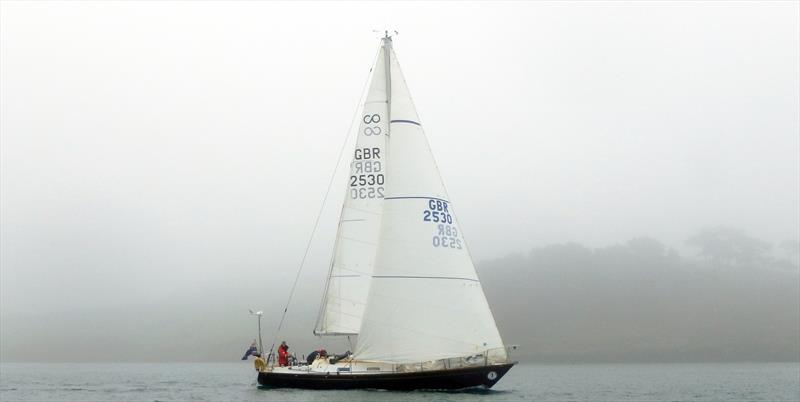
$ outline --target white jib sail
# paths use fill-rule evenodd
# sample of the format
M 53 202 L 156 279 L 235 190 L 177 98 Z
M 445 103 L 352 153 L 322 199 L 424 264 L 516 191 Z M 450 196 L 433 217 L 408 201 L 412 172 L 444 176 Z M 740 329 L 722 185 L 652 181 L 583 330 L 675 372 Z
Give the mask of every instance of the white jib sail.
M 354 354 L 356 359 L 400 363 L 420 362 L 479 354 L 490 349 L 502 348 L 503 344 L 457 222 L 452 204 L 449 200 L 393 50 L 390 54 L 391 100 L 391 119 L 390 136 L 387 143 L 386 188 L 377 254 L 367 304 Z
M 372 77 L 361 117 L 345 195 L 328 282 L 315 331 L 319 335 L 345 335 L 358 334 L 372 276 L 385 189 L 385 147 L 388 128 L 387 103 L 387 83 L 384 52 L 380 52 L 373 70 Z

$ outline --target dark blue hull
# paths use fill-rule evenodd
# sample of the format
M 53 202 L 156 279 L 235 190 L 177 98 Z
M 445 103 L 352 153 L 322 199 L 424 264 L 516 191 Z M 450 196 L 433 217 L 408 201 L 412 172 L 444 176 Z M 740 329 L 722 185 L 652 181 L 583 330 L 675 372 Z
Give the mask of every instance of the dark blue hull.
M 305 374 L 261 372 L 258 375 L 258 382 L 261 387 L 276 388 L 294 388 L 327 390 L 336 389 L 374 389 L 397 390 L 449 390 L 479 387 L 490 388 L 494 385 L 507 373 L 514 363 L 452 369 L 425 371 L 405 373 L 385 373 L 365 374 L 303 373 Z

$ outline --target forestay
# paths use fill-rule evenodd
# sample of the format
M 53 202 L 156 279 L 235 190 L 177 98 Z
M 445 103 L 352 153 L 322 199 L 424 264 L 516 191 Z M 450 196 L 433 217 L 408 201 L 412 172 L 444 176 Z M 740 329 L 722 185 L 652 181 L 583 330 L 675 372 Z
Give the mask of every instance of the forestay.
M 384 52 L 380 52 L 373 70 L 371 81 L 363 109 L 348 179 L 346 196 L 341 214 L 331 267 L 323 300 L 315 331 L 319 335 L 343 335 L 358 334 L 373 271 L 385 186 L 385 146 L 388 129 L 387 102 L 387 81 Z
M 490 349 L 502 348 L 503 344 L 469 254 L 456 218 L 454 208 L 447 195 L 398 63 L 391 46 L 391 39 L 385 38 L 384 45 L 390 60 L 390 106 L 391 126 L 385 156 L 385 195 L 376 256 L 369 293 L 354 354 L 356 359 L 400 363 L 409 363 L 480 354 Z

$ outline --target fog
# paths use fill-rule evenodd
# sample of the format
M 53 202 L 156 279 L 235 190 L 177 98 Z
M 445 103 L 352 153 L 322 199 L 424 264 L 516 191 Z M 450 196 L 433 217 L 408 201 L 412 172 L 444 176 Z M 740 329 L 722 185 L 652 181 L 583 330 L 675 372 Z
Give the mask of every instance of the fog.
M 264 309 L 264 342 L 271 343 L 379 43 L 374 30 L 396 29 L 395 48 L 504 341 L 521 345 L 521 357 L 535 361 L 662 361 L 799 360 L 800 339 L 797 241 L 800 234 L 800 10 L 798 2 L 752 3 L 239 3 L 0 3 L 0 360 L 73 361 L 192 361 L 237 359 L 256 333 L 248 308 Z M 346 341 L 312 337 L 346 182 L 338 171 L 281 335 L 301 354 L 320 344 L 347 349 Z

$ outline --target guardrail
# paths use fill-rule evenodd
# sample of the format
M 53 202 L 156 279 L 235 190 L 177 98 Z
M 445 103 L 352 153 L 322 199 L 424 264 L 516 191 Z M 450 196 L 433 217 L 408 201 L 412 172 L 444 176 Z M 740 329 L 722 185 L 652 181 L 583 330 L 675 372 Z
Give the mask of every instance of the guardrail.
M 517 351 L 518 345 L 509 345 L 504 347 L 489 349 L 480 354 L 415 363 L 401 364 L 395 364 L 392 371 L 399 372 L 414 372 L 463 368 L 488 365 L 509 363 L 513 361 L 511 358 L 511 351 Z

